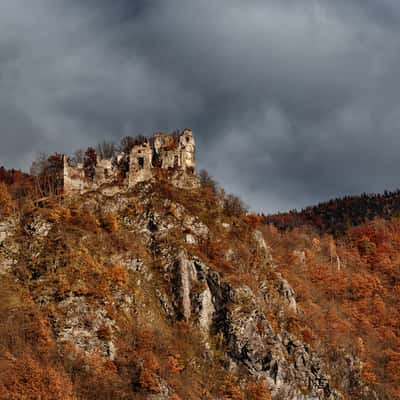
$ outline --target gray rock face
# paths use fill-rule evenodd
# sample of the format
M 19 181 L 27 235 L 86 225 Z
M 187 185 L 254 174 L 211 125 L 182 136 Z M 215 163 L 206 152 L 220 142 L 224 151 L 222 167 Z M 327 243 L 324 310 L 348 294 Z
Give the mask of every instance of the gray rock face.
M 284 331 L 276 334 L 261 309 L 252 290 L 246 286 L 235 288 L 221 280 L 221 276 L 196 259 L 189 256 L 184 251 L 177 256 L 175 264 L 174 290 L 175 296 L 175 308 L 178 318 L 194 321 L 204 333 L 210 332 L 223 335 L 227 354 L 235 364 L 244 366 L 252 374 L 265 379 L 272 390 L 273 397 L 287 400 L 324 399 L 342 399 L 341 395 L 331 388 L 329 376 L 325 373 L 322 361 L 307 345 Z M 293 288 L 282 278 L 280 290 L 283 299 L 289 309 L 296 309 Z
M 15 232 L 17 221 L 13 219 L 8 219 L 10 220 L 0 222 L 0 274 L 5 274 L 10 271 L 10 270 L 15 263 L 17 258 L 17 254 L 19 249 L 17 243 L 12 241 L 8 240 Z
M 0 224 L 0 244 L 3 243 L 9 234 L 9 230 L 10 228 L 8 223 L 3 222 L 1 223 Z
M 189 258 L 187 254 L 182 251 L 178 256 L 174 263 L 173 280 L 175 300 L 174 298 L 174 305 L 177 318 L 188 321 L 192 319 L 195 320 L 202 332 L 207 335 L 212 324 L 215 312 L 214 301 L 211 291 L 207 283 L 208 268 L 198 260 Z
M 288 309 L 296 313 L 297 313 L 297 305 L 295 295 L 295 293 L 293 289 L 289 284 L 287 280 L 283 279 L 281 275 L 277 274 L 281 277 L 281 285 L 280 283 L 279 291 L 284 299 L 287 305 Z
M 175 275 L 176 277 L 176 307 L 178 311 L 182 315 L 178 315 L 187 321 L 190 319 L 192 313 L 191 294 L 193 284 L 196 280 L 196 271 L 193 264 L 188 259 L 183 253 L 181 253 L 175 263 L 175 267 L 176 271 Z
M 88 354 L 97 351 L 102 355 L 112 360 L 114 359 L 116 350 L 113 341 L 113 333 L 115 330 L 115 322 L 109 317 L 104 309 L 89 303 L 85 297 L 80 296 L 71 296 L 58 304 L 58 309 L 63 311 L 66 315 L 66 319 L 56 319 L 56 329 L 59 342 L 71 342 Z
M 262 266 L 266 266 L 271 265 L 272 261 L 271 250 L 269 246 L 266 243 L 263 236 L 262 232 L 261 232 L 257 230 L 255 231 L 254 232 L 254 239 L 257 244 L 258 250 L 259 255 L 262 261 Z
M 316 354 L 311 351 L 309 347 L 286 332 L 274 333 L 270 324 L 266 317 L 259 308 L 252 292 L 249 288 L 244 287 L 233 290 L 232 301 L 228 303 L 222 327 L 227 343 L 228 351 L 234 360 L 245 365 L 251 373 L 260 376 L 264 376 L 272 390 L 273 397 L 297 400 L 305 399 L 304 392 L 321 399 L 338 399 L 342 397 L 330 387 L 329 378 L 323 371 L 322 364 Z

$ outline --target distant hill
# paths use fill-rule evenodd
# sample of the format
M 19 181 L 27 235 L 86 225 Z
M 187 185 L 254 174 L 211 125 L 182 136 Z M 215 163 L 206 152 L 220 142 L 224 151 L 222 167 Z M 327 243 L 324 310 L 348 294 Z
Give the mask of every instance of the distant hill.
M 300 211 L 294 210 L 288 212 L 264 216 L 262 219 L 265 224 L 272 224 L 281 230 L 289 230 L 294 228 L 308 225 L 315 228 L 320 232 L 332 233 L 336 235 L 344 233 L 350 227 L 357 226 L 375 218 L 391 219 L 400 215 L 400 189 L 392 192 L 385 191 L 383 194 L 363 194 L 359 196 L 348 196 L 341 198 L 337 198 L 314 206 L 308 207 Z

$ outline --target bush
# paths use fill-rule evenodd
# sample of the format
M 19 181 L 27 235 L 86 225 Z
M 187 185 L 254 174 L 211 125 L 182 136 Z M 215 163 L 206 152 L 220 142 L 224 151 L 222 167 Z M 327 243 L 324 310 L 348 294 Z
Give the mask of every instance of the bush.
M 101 227 L 107 231 L 107 232 L 112 233 L 118 232 L 119 228 L 119 224 L 118 220 L 115 215 L 111 214 L 105 214 L 101 216 L 100 221 Z
M 0 183 L 0 218 L 2 218 L 7 217 L 11 215 L 14 209 L 14 203 L 12 198 L 9 192 L 7 187 L 4 183 Z
M 141 388 L 150 392 L 156 393 L 160 393 L 161 390 L 158 373 L 160 368 L 160 365 L 153 352 L 148 352 L 145 357 L 142 368 L 140 372 L 140 376 L 139 379 Z
M 91 147 L 90 147 L 86 150 L 84 158 L 84 167 L 85 177 L 90 180 L 93 180 L 95 175 L 95 170 L 97 163 L 97 155 L 95 150 Z
M 216 193 L 217 191 L 218 185 L 216 181 L 209 175 L 207 171 L 203 169 L 203 170 L 200 171 L 198 176 L 200 181 L 201 187 L 205 189 L 209 189 L 213 191 L 212 192 Z
M 247 213 L 248 212 L 248 208 L 243 202 L 240 198 L 232 194 L 229 194 L 224 197 L 223 202 L 223 211 L 226 216 L 231 217 L 238 217 L 243 215 Z
M 247 400 L 271 400 L 271 397 L 270 392 L 265 382 L 263 381 L 259 381 L 261 382 L 252 382 L 247 385 L 246 390 L 246 395 Z

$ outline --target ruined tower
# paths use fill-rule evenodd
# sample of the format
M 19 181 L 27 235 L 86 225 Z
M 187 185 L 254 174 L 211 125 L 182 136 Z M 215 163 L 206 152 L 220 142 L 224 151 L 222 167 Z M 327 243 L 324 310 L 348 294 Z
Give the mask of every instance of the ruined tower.
M 179 143 L 181 160 L 181 166 L 184 171 L 193 174 L 195 170 L 196 165 L 195 160 L 195 142 L 193 133 L 190 129 L 185 129 L 179 139 Z
M 128 184 L 130 188 L 137 183 L 151 179 L 152 175 L 152 161 L 153 151 L 149 143 L 146 139 L 143 143 L 135 145 L 131 150 L 130 156 L 129 175 L 129 180 Z
M 159 133 L 154 135 L 154 151 L 157 158 L 162 169 L 174 169 L 193 173 L 195 169 L 195 143 L 192 131 L 188 129 L 185 129 L 182 134 L 167 134 Z
M 73 168 L 69 163 L 68 158 L 64 154 L 63 159 L 63 183 L 64 187 L 63 188 L 66 193 L 75 191 L 79 192 L 85 189 L 85 175 L 83 167 L 83 164 L 79 163 Z
M 179 137 L 174 134 L 170 134 L 158 133 L 154 135 L 154 151 L 157 162 L 155 163 L 159 168 L 165 169 L 180 168 L 181 163 L 179 151 Z

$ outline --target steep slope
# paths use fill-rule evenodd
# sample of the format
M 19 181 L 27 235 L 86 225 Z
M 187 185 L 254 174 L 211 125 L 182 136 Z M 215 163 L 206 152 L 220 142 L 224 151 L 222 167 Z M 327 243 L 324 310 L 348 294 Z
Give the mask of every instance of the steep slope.
M 223 196 L 208 188 L 190 190 L 178 189 L 161 180 L 151 184 L 142 184 L 129 191 L 116 192 L 108 187 L 76 197 L 44 200 L 0 224 L 1 318 L 0 399 L 250 399 L 370 399 L 379 398 L 361 381 L 361 364 L 338 345 L 336 361 L 328 358 L 323 349 L 310 341 L 302 324 L 304 312 L 297 303 L 295 291 L 282 276 L 260 231 L 255 229 L 242 217 L 233 215 L 223 208 Z

